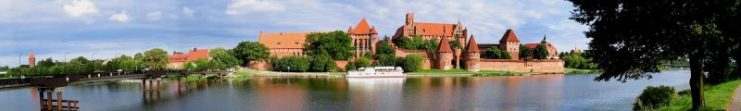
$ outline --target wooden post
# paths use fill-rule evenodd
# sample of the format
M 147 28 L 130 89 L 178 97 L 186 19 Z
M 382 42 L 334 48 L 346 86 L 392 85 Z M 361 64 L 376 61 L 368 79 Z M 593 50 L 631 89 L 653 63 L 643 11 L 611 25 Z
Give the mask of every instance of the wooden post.
M 50 90 L 45 91 L 47 92 L 47 95 L 48 97 L 46 101 L 47 102 L 46 107 L 47 110 L 52 110 L 53 106 L 52 101 L 53 98 L 52 91 Z
M 44 97 L 44 93 L 45 89 L 43 88 L 36 88 L 40 91 L 38 91 L 39 99 L 39 103 L 40 107 L 38 107 L 42 110 L 43 110 L 45 105 L 44 102 L 45 104 Z
M 55 88 L 55 91 L 57 95 L 57 108 L 59 109 L 56 109 L 61 111 L 62 109 L 62 89 L 60 88 Z

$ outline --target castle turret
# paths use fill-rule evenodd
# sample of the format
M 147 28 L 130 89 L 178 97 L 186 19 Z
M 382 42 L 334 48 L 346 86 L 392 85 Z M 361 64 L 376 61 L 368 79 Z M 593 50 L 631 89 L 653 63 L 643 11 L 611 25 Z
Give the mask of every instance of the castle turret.
M 29 51 L 28 62 L 28 66 L 31 68 L 35 67 L 36 63 L 36 59 L 35 54 L 31 51 L 30 53 Z
M 500 49 L 501 49 L 509 53 L 511 57 L 511 60 L 518 60 L 519 58 L 520 42 L 512 29 L 508 29 L 505 33 L 500 41 Z
M 470 39 L 467 45 L 466 46 L 465 55 L 465 59 L 464 61 L 466 70 L 473 72 L 478 72 L 480 69 L 480 63 L 479 65 L 480 59 L 480 50 L 475 40 L 473 35 L 471 35 Z
M 437 68 L 444 70 L 448 70 L 452 68 L 453 52 L 449 44 L 449 40 L 446 38 L 442 38 L 439 45 L 438 44 L 437 59 Z

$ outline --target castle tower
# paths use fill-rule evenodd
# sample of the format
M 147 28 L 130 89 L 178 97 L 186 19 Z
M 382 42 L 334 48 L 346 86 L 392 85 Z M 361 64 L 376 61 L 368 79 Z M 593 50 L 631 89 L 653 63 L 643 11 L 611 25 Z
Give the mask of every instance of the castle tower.
M 36 61 L 35 54 L 31 51 L 30 53 L 29 51 L 28 64 L 29 68 L 31 68 L 35 67 L 36 63 Z
M 436 59 L 437 64 L 436 64 L 438 69 L 447 70 L 451 69 L 452 67 L 453 52 L 449 44 L 449 40 L 445 38 L 443 38 L 438 46 L 437 57 L 437 61 Z
M 477 72 L 480 71 L 480 63 L 479 65 L 480 59 L 480 50 L 475 40 L 473 35 L 471 35 L 470 39 L 467 45 L 466 44 L 465 57 L 466 57 L 464 61 L 466 70 L 473 72 Z
M 511 56 L 511 60 L 519 60 L 519 54 L 520 42 L 515 34 L 512 30 L 513 29 L 508 29 L 505 33 L 500 41 L 500 49 L 507 51 L 510 55 Z

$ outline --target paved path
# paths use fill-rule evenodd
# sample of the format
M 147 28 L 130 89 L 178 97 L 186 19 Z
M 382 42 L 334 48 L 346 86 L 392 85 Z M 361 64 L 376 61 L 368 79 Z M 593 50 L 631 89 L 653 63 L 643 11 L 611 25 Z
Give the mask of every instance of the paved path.
M 730 105 L 728 105 L 727 110 L 728 111 L 741 111 L 741 85 L 735 89 L 732 99 L 730 103 Z

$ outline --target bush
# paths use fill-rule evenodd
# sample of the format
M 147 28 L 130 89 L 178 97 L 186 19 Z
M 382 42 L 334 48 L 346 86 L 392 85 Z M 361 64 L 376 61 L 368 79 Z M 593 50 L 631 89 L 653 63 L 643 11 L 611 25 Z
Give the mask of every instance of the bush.
M 370 66 L 370 60 L 368 58 L 362 57 L 360 57 L 356 59 L 355 63 L 357 67 L 366 67 Z
M 421 68 L 423 59 L 423 57 L 415 54 L 412 54 L 408 55 L 404 58 L 402 63 L 401 64 L 405 72 L 413 72 L 417 71 Z
M 354 62 L 348 62 L 346 66 L 345 65 L 346 71 L 357 69 L 357 67 L 356 67 Z
M 304 57 L 292 56 L 288 56 L 283 58 L 275 59 L 276 60 L 272 61 L 273 65 L 273 70 L 278 71 L 298 72 L 304 72 L 308 70 L 310 66 L 310 64 L 308 58 Z
M 662 85 L 657 87 L 649 86 L 645 89 L 643 91 L 639 96 L 634 104 L 633 110 L 650 110 L 663 106 L 668 105 L 670 101 L 673 97 L 675 93 L 675 89 L 673 87 L 665 86 Z
M 331 71 L 335 69 L 337 65 L 336 64 L 328 54 L 321 54 L 317 55 L 311 56 L 310 61 L 311 71 L 320 72 L 322 72 Z
M 385 54 L 383 55 L 378 55 L 378 59 L 377 62 L 378 66 L 397 66 L 398 62 L 397 57 L 396 59 L 395 55 L 389 55 Z

